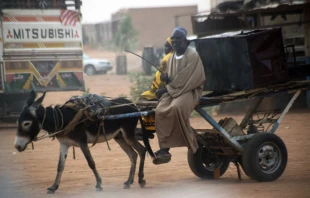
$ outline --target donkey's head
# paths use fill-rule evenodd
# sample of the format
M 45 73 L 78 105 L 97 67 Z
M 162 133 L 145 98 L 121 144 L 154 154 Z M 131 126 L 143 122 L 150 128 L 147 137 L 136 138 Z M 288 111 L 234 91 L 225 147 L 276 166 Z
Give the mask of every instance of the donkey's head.
M 42 118 L 38 117 L 37 112 L 37 110 L 41 105 L 45 96 L 45 91 L 42 96 L 35 101 L 36 96 L 36 92 L 32 91 L 29 98 L 26 102 L 23 108 L 23 110 L 19 117 L 18 122 L 18 126 L 17 133 L 15 139 L 15 148 L 20 152 L 25 150 L 27 145 L 33 141 L 36 137 L 40 131 L 42 127 Z

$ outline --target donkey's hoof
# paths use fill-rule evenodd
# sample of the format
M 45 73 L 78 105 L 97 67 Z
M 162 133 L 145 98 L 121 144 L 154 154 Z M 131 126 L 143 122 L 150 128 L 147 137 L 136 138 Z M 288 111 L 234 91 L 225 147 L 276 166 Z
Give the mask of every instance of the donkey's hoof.
M 103 191 L 102 187 L 96 187 L 96 191 L 98 192 L 102 192 Z
M 59 186 L 57 184 L 53 184 L 51 187 L 47 188 L 47 194 L 54 194 L 56 190 L 57 190 Z
M 47 194 L 54 194 L 55 192 L 56 191 L 50 188 L 47 189 Z
M 123 188 L 126 189 L 130 189 L 130 185 L 125 183 L 124 184 Z
M 139 184 L 141 188 L 145 187 L 146 183 L 146 182 L 147 181 L 143 180 L 140 182 L 139 180 Z

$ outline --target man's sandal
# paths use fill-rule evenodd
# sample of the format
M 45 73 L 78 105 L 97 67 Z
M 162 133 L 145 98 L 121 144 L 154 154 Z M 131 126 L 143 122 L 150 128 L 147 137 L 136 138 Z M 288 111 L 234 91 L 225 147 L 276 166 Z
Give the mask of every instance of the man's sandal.
M 153 159 L 153 164 L 157 165 L 167 163 L 171 161 L 171 157 L 172 157 L 170 153 L 164 154 L 160 153 L 162 152 L 157 152 L 156 151 L 155 156 Z

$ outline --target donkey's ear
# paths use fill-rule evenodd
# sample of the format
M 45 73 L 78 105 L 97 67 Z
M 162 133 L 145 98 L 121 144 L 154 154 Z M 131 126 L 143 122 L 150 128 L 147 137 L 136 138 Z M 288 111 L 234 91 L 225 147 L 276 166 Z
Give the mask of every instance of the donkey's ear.
M 41 105 L 44 99 L 46 92 L 47 91 L 45 91 L 42 96 L 35 101 L 31 106 L 32 107 L 36 109 Z
M 26 102 L 24 106 L 24 107 L 28 107 L 32 105 L 34 103 L 36 96 L 36 95 L 35 91 L 32 90 L 30 94 L 30 96 Z

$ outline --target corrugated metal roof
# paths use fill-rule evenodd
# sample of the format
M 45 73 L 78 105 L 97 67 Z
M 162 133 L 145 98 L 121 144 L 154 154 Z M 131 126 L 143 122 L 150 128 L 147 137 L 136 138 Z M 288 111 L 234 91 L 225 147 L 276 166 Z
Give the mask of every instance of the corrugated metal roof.
M 280 3 L 275 3 L 266 5 L 262 5 L 257 7 L 253 9 L 249 9 L 252 10 L 264 9 L 277 8 L 283 6 L 288 6 L 299 5 L 307 3 L 304 1 L 293 1 L 291 2 L 286 2 L 282 3 L 278 4 Z
M 202 37 L 198 39 L 213 38 L 230 37 L 239 37 L 237 36 L 242 37 L 248 35 L 248 34 L 260 32 L 268 30 L 276 29 L 278 28 L 266 28 L 262 29 L 256 28 L 258 29 L 250 30 L 244 30 L 232 31 L 216 34 L 203 37 Z
M 258 6 L 252 9 L 249 9 L 245 10 L 241 9 L 238 11 L 232 11 L 225 13 L 219 12 L 217 11 L 200 13 L 194 16 L 197 18 L 212 16 L 221 16 L 232 15 L 249 14 L 261 12 L 266 12 L 270 11 L 274 12 L 281 11 L 285 11 L 288 9 L 300 9 L 304 7 L 305 6 L 310 6 L 310 1 L 308 2 L 305 0 L 301 1 L 297 1 L 278 3 L 273 3 L 271 4 Z

